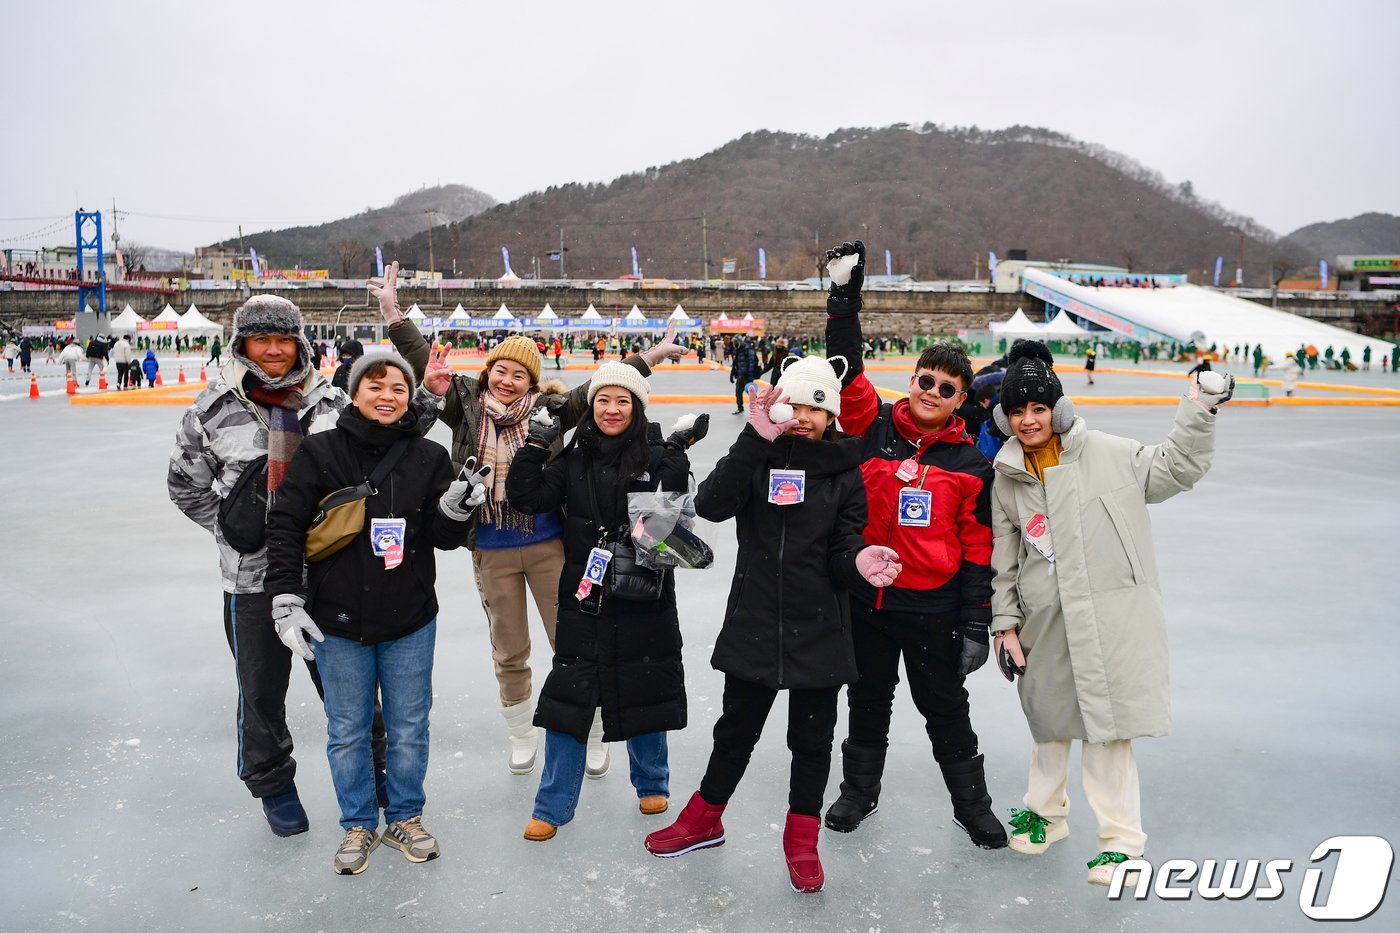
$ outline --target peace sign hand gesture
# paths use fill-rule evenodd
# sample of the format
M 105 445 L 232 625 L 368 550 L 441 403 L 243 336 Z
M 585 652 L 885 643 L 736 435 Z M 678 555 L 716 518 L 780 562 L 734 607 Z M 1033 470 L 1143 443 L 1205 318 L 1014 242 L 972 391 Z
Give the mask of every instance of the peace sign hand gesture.
M 397 277 L 399 269 L 399 263 L 394 259 L 385 270 L 384 280 L 372 279 L 367 280 L 367 287 L 369 291 L 378 301 L 381 313 L 386 323 L 391 325 L 404 319 L 397 300 Z
M 454 375 L 453 371 L 447 360 L 452 348 L 444 345 L 436 352 L 430 352 L 423 379 L 423 386 L 431 393 L 440 397 L 445 395 L 449 388 Z
M 677 323 L 673 321 L 669 323 L 662 341 L 645 350 L 641 354 L 649 366 L 654 368 L 665 359 L 678 359 L 691 352 L 688 348 L 676 342 L 677 330 Z

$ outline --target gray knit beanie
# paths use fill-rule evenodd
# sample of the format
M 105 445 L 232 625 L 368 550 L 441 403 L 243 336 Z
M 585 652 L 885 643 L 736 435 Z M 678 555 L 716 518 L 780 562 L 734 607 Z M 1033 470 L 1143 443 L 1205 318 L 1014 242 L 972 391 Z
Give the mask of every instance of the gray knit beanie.
M 393 352 L 366 354 L 355 361 L 350 370 L 347 380 L 347 392 L 353 400 L 359 384 L 368 369 L 380 363 L 384 363 L 398 368 L 404 375 L 408 385 L 410 399 L 416 391 L 416 382 L 412 368 L 403 357 Z

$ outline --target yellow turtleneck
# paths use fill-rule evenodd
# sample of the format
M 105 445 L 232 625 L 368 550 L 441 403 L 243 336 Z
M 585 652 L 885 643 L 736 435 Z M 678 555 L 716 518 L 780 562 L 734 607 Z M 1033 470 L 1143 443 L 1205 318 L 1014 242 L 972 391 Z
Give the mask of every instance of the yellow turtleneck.
M 1063 452 L 1063 446 L 1059 434 L 1053 434 L 1050 442 L 1045 446 L 1039 449 L 1033 450 L 1028 449 L 1024 451 L 1026 469 L 1040 482 L 1044 484 L 1044 471 L 1059 464 L 1060 457 Z

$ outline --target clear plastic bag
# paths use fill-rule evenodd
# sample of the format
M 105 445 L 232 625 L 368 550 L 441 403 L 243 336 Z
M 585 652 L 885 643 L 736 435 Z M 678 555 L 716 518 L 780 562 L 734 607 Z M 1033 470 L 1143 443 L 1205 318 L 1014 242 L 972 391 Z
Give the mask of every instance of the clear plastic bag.
M 661 491 L 628 494 L 628 508 L 631 537 L 635 546 L 637 565 L 653 569 L 705 569 L 712 564 L 714 557 L 710 542 L 712 535 L 709 524 L 696 517 L 692 491 L 684 493 Z

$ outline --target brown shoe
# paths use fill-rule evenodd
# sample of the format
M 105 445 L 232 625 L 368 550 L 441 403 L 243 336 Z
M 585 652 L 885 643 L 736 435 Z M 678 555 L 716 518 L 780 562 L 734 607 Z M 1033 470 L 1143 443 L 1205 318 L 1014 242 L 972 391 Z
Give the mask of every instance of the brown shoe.
M 656 795 L 654 796 L 646 796 L 639 799 L 639 808 L 641 813 L 647 815 L 654 815 L 666 812 L 668 808 L 668 798 L 664 796 Z
M 532 818 L 527 824 L 524 833 L 524 838 L 529 841 L 539 842 L 546 841 L 554 837 L 558 828 L 539 819 Z

